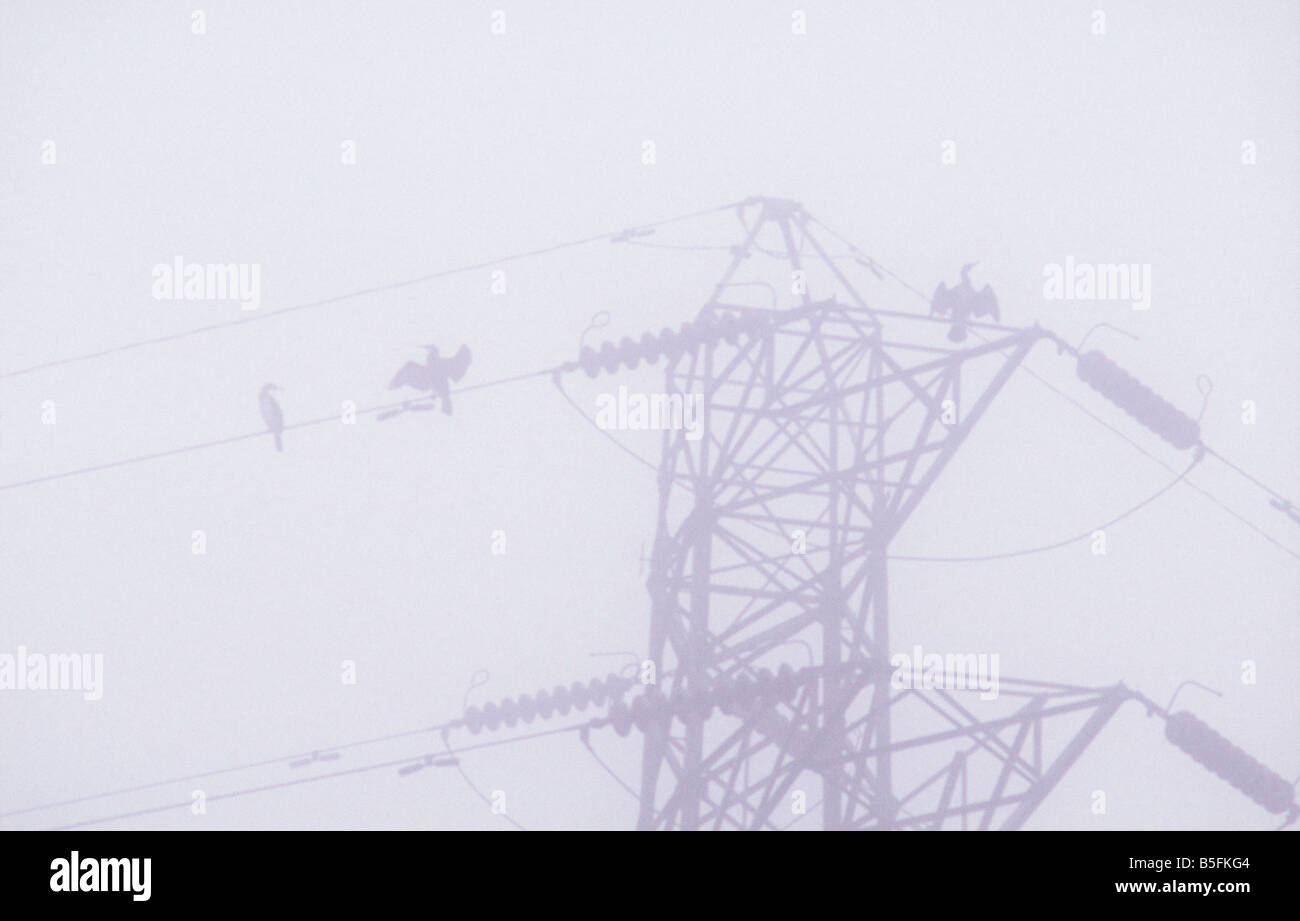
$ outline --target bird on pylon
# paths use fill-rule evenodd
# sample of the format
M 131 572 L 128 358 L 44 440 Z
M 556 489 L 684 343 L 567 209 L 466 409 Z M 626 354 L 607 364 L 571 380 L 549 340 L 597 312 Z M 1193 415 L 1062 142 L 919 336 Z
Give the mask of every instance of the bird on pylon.
M 952 316 L 952 325 L 947 338 L 955 342 L 964 341 L 967 335 L 967 324 L 971 319 L 990 315 L 995 322 L 1000 322 L 998 302 L 989 284 L 977 291 L 969 280 L 969 273 L 978 263 L 968 263 L 961 268 L 961 284 L 950 289 L 942 281 L 936 289 L 931 302 L 931 316 Z
M 274 437 L 277 452 L 283 452 L 282 439 L 282 434 L 284 426 L 283 412 L 272 392 L 283 389 L 272 383 L 266 383 L 259 393 L 259 408 L 269 431 Z
M 426 359 L 423 364 L 412 361 L 405 363 L 390 382 L 389 389 L 405 387 L 426 391 L 434 398 L 441 401 L 443 412 L 448 415 L 452 414 L 450 383 L 462 379 L 471 361 L 471 352 L 465 344 L 450 358 L 442 358 L 437 345 L 425 345 Z M 405 401 L 401 409 L 433 409 L 432 405 L 412 405 L 412 401 Z

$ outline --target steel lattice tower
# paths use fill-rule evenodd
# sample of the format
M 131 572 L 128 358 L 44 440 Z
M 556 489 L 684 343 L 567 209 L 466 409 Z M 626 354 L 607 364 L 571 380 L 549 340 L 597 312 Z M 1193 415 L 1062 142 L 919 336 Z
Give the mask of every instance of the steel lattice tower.
M 813 233 L 814 220 L 795 202 L 753 198 L 740 209 L 747 233 L 696 322 L 738 315 L 757 327 L 751 335 L 689 347 L 667 362 L 666 391 L 703 394 L 703 436 L 693 441 L 683 431 L 666 432 L 659 475 L 660 501 L 649 583 L 652 607 L 649 652 L 669 694 L 707 696 L 710 686 L 788 664 L 813 665 L 817 678 L 789 699 L 749 713 L 678 715 L 645 731 L 639 828 L 776 828 L 790 823 L 796 790 L 828 828 L 1019 827 L 1128 694 L 1122 687 L 1094 689 L 1002 679 L 1001 711 L 956 691 L 891 688 L 888 547 L 1043 331 L 976 323 L 980 340 L 955 348 L 945 322 L 869 308 Z M 757 250 L 779 256 L 801 302 L 791 310 L 763 310 L 726 301 L 744 264 Z M 824 278 L 826 291 L 814 291 L 813 275 Z

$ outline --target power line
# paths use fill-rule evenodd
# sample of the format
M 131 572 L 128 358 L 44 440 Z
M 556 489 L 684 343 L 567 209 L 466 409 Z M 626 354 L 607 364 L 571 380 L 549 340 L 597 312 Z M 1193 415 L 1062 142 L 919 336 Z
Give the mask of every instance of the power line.
M 903 287 L 929 303 L 930 296 L 921 291 L 891 270 L 861 250 L 850 240 L 817 218 L 810 216 L 810 220 L 837 239 L 849 248 L 852 255 L 864 257 L 873 266 L 890 277 Z
M 335 778 L 406 766 L 425 758 L 434 758 L 434 753 L 420 753 L 397 759 L 329 772 L 324 774 L 250 787 L 205 797 L 205 802 L 214 802 L 238 798 L 264 792 L 268 792 Z M 504 739 L 499 739 L 473 744 L 457 750 L 458 754 L 575 731 L 602 724 L 602 718 L 596 718 L 591 720 Z M 189 799 L 184 801 L 164 804 L 114 815 L 84 820 L 52 829 L 58 831 L 67 830 L 149 815 L 192 806 L 193 800 Z
M 1286 497 L 1274 490 L 1240 467 L 1226 459 L 1223 455 L 1207 446 L 1204 450 L 1222 463 L 1272 497 L 1283 502 L 1290 502 Z
M 284 782 L 263 785 L 216 795 L 210 798 L 215 801 L 264 792 L 335 777 L 345 776 L 402 765 L 408 768 L 415 766 L 415 760 L 419 755 L 395 761 L 390 761 L 337 771 L 311 777 L 300 778 Z M 601 725 L 607 721 L 598 719 L 582 723 L 508 739 L 468 746 L 460 751 L 469 751 L 494 745 L 508 744 L 518 741 L 577 730 L 582 733 L 583 742 L 591 749 L 590 744 L 586 737 L 587 728 L 597 725 Z M 188 801 L 148 808 L 135 812 L 126 813 L 104 819 L 92 819 L 64 827 L 73 828 L 143 815 L 190 806 L 192 802 Z M 1199 451 L 1196 458 L 1188 468 L 1180 474 L 1175 480 L 1141 503 L 1102 527 L 1108 526 L 1133 514 L 1158 498 L 1184 478 L 1201 458 Z M 472 781 L 454 758 L 450 759 L 443 758 L 438 761 L 433 760 L 436 756 L 427 754 L 423 756 L 425 764 L 444 764 L 456 766 L 465 781 L 478 796 L 486 801 L 490 801 Z M 476 385 L 464 388 L 459 388 L 456 392 L 495 386 L 545 374 L 553 374 L 557 369 L 547 369 L 541 371 Z M 1000 554 L 991 556 L 969 559 L 994 559 L 1006 556 L 1016 556 L 1028 553 L 1035 553 L 1055 548 L 1080 539 L 1079 536 L 1060 543 L 1008 554 Z M 254 437 L 261 437 L 267 433 L 260 431 L 249 435 L 237 436 L 232 438 L 208 443 L 190 448 L 195 449 L 214 446 Z M 338 415 L 332 415 L 315 420 L 311 420 L 286 427 L 290 429 L 306 427 L 312 425 L 321 424 L 327 421 L 338 421 Z M 400 406 L 408 406 L 411 401 L 404 401 L 399 404 L 389 404 L 362 410 L 361 414 L 377 413 Z M 131 463 L 188 450 L 183 448 L 161 454 L 112 463 L 105 466 L 116 466 L 126 463 Z M 448 724 L 443 727 L 443 742 L 448 754 L 453 755 L 458 754 L 452 750 L 446 733 L 452 724 Z M 635 706 L 631 715 L 631 723 L 643 728 L 641 720 L 647 715 L 644 711 L 638 718 Z M 625 707 L 622 712 L 623 727 L 619 734 L 625 734 L 629 724 L 629 718 Z M 95 468 L 89 468 L 85 471 L 75 471 L 74 472 L 41 479 L 55 479 L 76 474 L 82 472 L 86 472 L 90 469 L 103 469 L 103 466 Z M 567 400 L 586 418 L 586 414 L 560 387 L 562 392 Z M 592 754 L 596 759 L 615 779 L 619 779 L 604 763 L 592 749 Z M 430 729 L 423 729 L 401 734 L 405 735 L 430 731 Z M 508 820 L 512 822 L 518 827 L 523 828 L 514 819 L 507 816 Z M 655 469 L 653 465 L 638 456 L 638 459 Z M 27 484 L 12 484 L 0 488 L 13 488 L 14 486 Z M 613 440 L 613 436 L 601 429 L 602 433 Z M 619 721 L 615 718 L 614 723 L 615 728 L 619 729 Z M 620 780 L 621 784 L 631 792 L 631 788 Z M 956 561 L 958 558 L 949 558 L 942 561 Z M 80 800 L 75 800 L 67 802 L 79 802 L 90 798 L 84 798 Z M 611 706 L 611 719 L 615 709 Z M 313 757 L 319 752 L 312 752 L 313 760 L 317 760 Z M 910 559 L 905 556 L 895 559 Z M 902 814 L 907 815 L 906 811 L 900 810 Z M 36 807 L 32 809 L 23 811 L 35 811 Z M 928 559 L 926 558 L 909 558 L 913 559 Z M 395 738 L 396 736 L 384 737 L 387 738 Z M 928 558 L 938 560 L 943 558 Z M 224 773 L 223 771 L 209 773 Z M 367 744 L 363 742 L 354 744 Z M 746 766 L 746 777 L 748 770 Z M 557 384 L 559 383 L 557 374 Z M 678 715 L 682 715 L 679 710 Z
M 166 343 L 223 329 L 252 324 L 293 313 L 326 306 L 369 295 L 393 291 L 443 278 L 543 255 L 604 240 L 616 240 L 630 231 L 625 229 L 585 237 L 575 240 L 520 252 L 432 273 L 401 281 L 364 288 L 338 295 L 283 307 L 278 309 L 202 326 L 179 332 L 126 343 L 122 345 L 70 357 L 48 361 L 0 374 L 0 379 L 19 377 L 52 368 L 95 359 L 148 346 Z M 638 225 L 637 229 L 645 231 L 728 210 L 744 203 L 732 202 L 718 207 L 686 213 L 650 224 Z
M 0 485 L 0 491 L 4 491 L 87 474 L 162 458 L 216 447 L 267 436 L 267 430 L 252 432 L 122 459 Z M 451 393 L 463 393 L 503 385 L 552 374 L 555 368 L 546 369 L 453 389 Z M 285 425 L 283 431 L 302 429 L 328 423 L 337 423 L 341 420 L 338 412 L 330 415 Z M 356 410 L 358 416 L 372 415 L 391 410 L 400 410 L 415 400 L 403 400 Z
M 464 715 L 460 718 L 433 725 L 284 755 L 226 767 L 193 773 L 172 778 L 18 809 L 0 813 L 0 819 L 83 803 L 99 799 L 128 794 L 215 776 L 285 763 L 291 768 L 304 766 L 308 763 L 333 759 L 337 753 L 357 748 L 434 732 L 442 733 L 446 745 L 449 731 L 465 728 L 475 735 L 485 727 L 483 718 L 486 708 L 502 715 L 507 710 L 529 723 L 536 715 L 548 720 L 553 712 L 566 716 L 570 708 L 585 709 L 588 704 L 600 705 L 609 694 L 613 700 L 631 685 L 631 680 L 610 675 L 602 682 L 598 678 L 584 685 L 587 689 L 580 701 L 573 694 L 571 685 L 564 694 L 565 703 L 560 703 L 560 689 L 549 694 L 544 690 L 533 696 L 526 695 L 516 700 L 507 699 L 483 709 L 468 704 L 468 694 L 485 682 L 472 682 L 464 702 Z M 518 713 L 524 700 L 532 700 L 533 704 L 526 715 Z M 549 707 L 541 706 L 542 697 L 556 701 Z M 459 750 L 468 751 L 484 746 L 475 744 Z M 667 679 L 673 671 L 663 671 L 660 676 Z M 596 718 L 590 725 L 601 725 L 601 718 Z M 514 719 L 506 719 L 506 725 L 514 727 Z M 594 689 L 599 684 L 604 691 L 597 694 Z M 487 728 L 496 729 L 496 723 Z
M 1024 371 L 1044 386 L 1142 453 L 1175 475 L 1175 479 L 1146 500 L 1115 518 L 1093 529 L 1106 528 L 1130 516 L 1161 496 L 1179 482 L 1185 482 L 1282 551 L 1299 560 L 1300 555 L 1291 550 L 1207 491 L 1186 478 L 1199 459 L 1182 472 L 1155 456 L 1135 440 L 1102 418 L 1027 366 L 1020 364 L 1017 369 Z M 979 562 L 1018 557 L 1058 549 L 1091 536 L 1090 531 L 1083 534 L 1050 544 L 990 555 L 937 557 L 933 556 L 891 556 L 891 559 L 907 562 Z M 619 449 L 641 465 L 658 473 L 657 466 L 625 445 L 609 432 L 600 427 L 574 400 L 564 387 L 558 373 L 552 378 L 562 397 L 584 420 Z M 1202 444 L 1204 450 L 1223 460 L 1217 453 Z M 923 297 L 918 290 L 899 279 L 910 290 Z M 989 340 L 977 331 L 972 330 L 983 341 Z M 889 271 L 872 259 L 872 263 L 884 271 Z
M 1022 362 L 1016 369 L 1028 375 L 1146 456 L 1171 472 L 1177 474 L 1176 469 L 1147 450 L 1136 441 L 1054 385 Z M 1273 537 L 1204 488 L 1184 476 L 1189 471 L 1184 471 L 1174 482 L 1182 482 L 1195 490 L 1271 544 L 1299 561 L 1300 555 Z M 888 275 L 904 288 L 929 304 L 929 296 L 857 248 L 852 242 L 816 217 L 809 217 L 812 221 L 850 248 L 853 254 L 867 259 L 871 265 Z M 1295 508 L 1290 500 L 1270 488 L 1208 446 L 1201 444 L 1203 449 L 1247 480 L 1273 497 L 1278 502 L 1273 506 L 1285 511 Z M 923 558 L 927 561 L 965 561 L 966 558 Z M 890 557 L 901 560 L 908 559 L 904 557 Z M 987 339 L 975 332 L 977 338 Z M 1023 555 L 1023 552 L 1009 555 Z
M 1019 369 L 1023 371 L 1096 422 L 1129 444 L 1135 449 L 1170 472 L 1177 473 L 1175 468 L 1149 451 L 1134 439 L 1101 417 L 1027 366 L 1022 364 Z M 1207 490 L 1190 479 L 1184 479 L 1183 483 L 1208 499 L 1215 505 L 1253 531 L 1259 536 L 1282 551 L 1298 559 L 1300 556 Z M 1207 446 L 1201 445 L 1206 452 L 1223 461 L 1220 455 Z M 1249 479 L 1254 479 L 1242 471 L 1239 471 Z
M 400 732 L 292 754 L 277 758 L 272 758 L 150 782 L 120 789 L 31 806 L 0 813 L 0 819 L 75 805 L 100 799 L 129 794 L 215 776 L 281 764 L 323 753 L 339 752 L 422 734 L 447 730 L 456 726 L 456 720 L 443 724 Z

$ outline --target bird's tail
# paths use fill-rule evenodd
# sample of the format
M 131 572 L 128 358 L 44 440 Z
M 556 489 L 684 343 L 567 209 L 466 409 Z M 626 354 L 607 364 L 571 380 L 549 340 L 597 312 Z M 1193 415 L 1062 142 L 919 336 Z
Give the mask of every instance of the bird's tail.
M 273 432 L 274 437 L 276 449 L 279 452 L 283 452 L 282 437 L 281 432 Z

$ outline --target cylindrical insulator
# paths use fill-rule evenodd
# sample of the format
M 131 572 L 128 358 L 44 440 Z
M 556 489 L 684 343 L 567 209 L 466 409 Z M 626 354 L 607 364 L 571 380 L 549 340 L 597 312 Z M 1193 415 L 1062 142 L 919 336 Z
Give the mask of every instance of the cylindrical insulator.
M 499 728 L 501 720 L 500 712 L 495 702 L 488 702 L 483 709 L 483 721 L 486 728 L 490 731 L 494 731 Z
M 651 685 L 644 691 L 644 696 L 650 707 L 650 711 L 656 719 L 661 721 L 671 716 L 671 711 L 667 697 L 655 686 Z
M 568 687 L 560 685 L 555 688 L 552 693 L 552 699 L 555 710 L 562 716 L 568 714 L 570 709 L 570 696 Z
M 587 686 L 581 682 L 574 682 L 570 687 L 570 699 L 575 709 L 580 711 L 586 709 L 589 701 L 588 690 Z
M 1182 412 L 1147 387 L 1110 359 L 1094 349 L 1079 356 L 1076 369 L 1078 377 L 1177 448 L 1186 449 L 1198 443 L 1200 436 L 1199 423 Z
M 654 335 L 648 332 L 641 337 L 640 344 L 640 351 L 643 358 L 648 364 L 654 364 L 660 356 L 661 352 L 661 344 L 658 338 Z
M 641 356 L 639 347 L 636 341 L 628 337 L 624 337 L 620 342 L 618 348 L 618 353 L 621 363 L 629 369 L 635 369 L 639 364 Z
M 518 709 L 515 700 L 511 698 L 501 700 L 500 711 L 502 722 L 508 727 L 512 727 L 516 724 L 518 716 Z
M 681 717 L 686 715 L 688 708 L 688 701 L 685 686 L 679 683 L 672 691 L 668 700 L 668 705 L 671 712 L 676 716 Z
M 477 734 L 483 729 L 483 719 L 482 714 L 477 706 L 471 706 L 466 709 L 463 720 L 467 729 L 473 734 Z
M 578 363 L 589 377 L 595 378 L 599 373 L 600 367 L 600 358 L 597 352 L 590 347 L 583 347 L 580 352 Z
M 536 695 L 535 702 L 538 715 L 543 719 L 549 719 L 552 714 L 552 703 L 549 690 L 542 689 Z
M 651 720 L 649 702 L 644 695 L 638 695 L 632 702 L 630 709 L 632 719 L 636 726 L 643 731 L 649 728 Z
M 650 687 L 645 692 L 634 699 L 630 708 L 631 716 L 637 727 L 643 731 L 660 724 L 670 717 L 671 711 L 665 698 L 656 688 Z
M 594 706 L 601 706 L 607 701 L 605 684 L 599 678 L 593 678 L 588 685 L 588 696 Z
M 621 700 L 617 700 L 611 707 L 609 714 L 609 720 L 618 735 L 625 736 L 629 733 L 631 726 L 631 715 L 628 706 Z
M 663 328 L 658 337 L 662 354 L 670 360 L 674 360 L 681 355 L 683 348 L 679 335 L 674 330 L 667 328 Z
M 776 700 L 775 676 L 768 668 L 760 668 L 756 674 L 755 691 L 758 701 L 765 704 Z
M 688 709 L 690 713 L 703 719 L 707 719 L 711 715 L 715 705 L 713 694 L 709 691 L 702 688 L 688 689 Z
M 1166 724 L 1166 737 L 1201 764 L 1271 812 L 1281 814 L 1294 806 L 1294 789 L 1291 784 L 1187 711 L 1182 711 L 1169 717 Z
M 602 344 L 599 352 L 601 365 L 604 370 L 608 372 L 613 373 L 619 369 L 620 361 L 618 350 L 612 342 L 607 341 Z
M 531 723 L 537 714 L 536 706 L 533 699 L 530 695 L 525 694 L 520 696 L 518 700 L 518 711 L 520 719 L 525 723 Z

